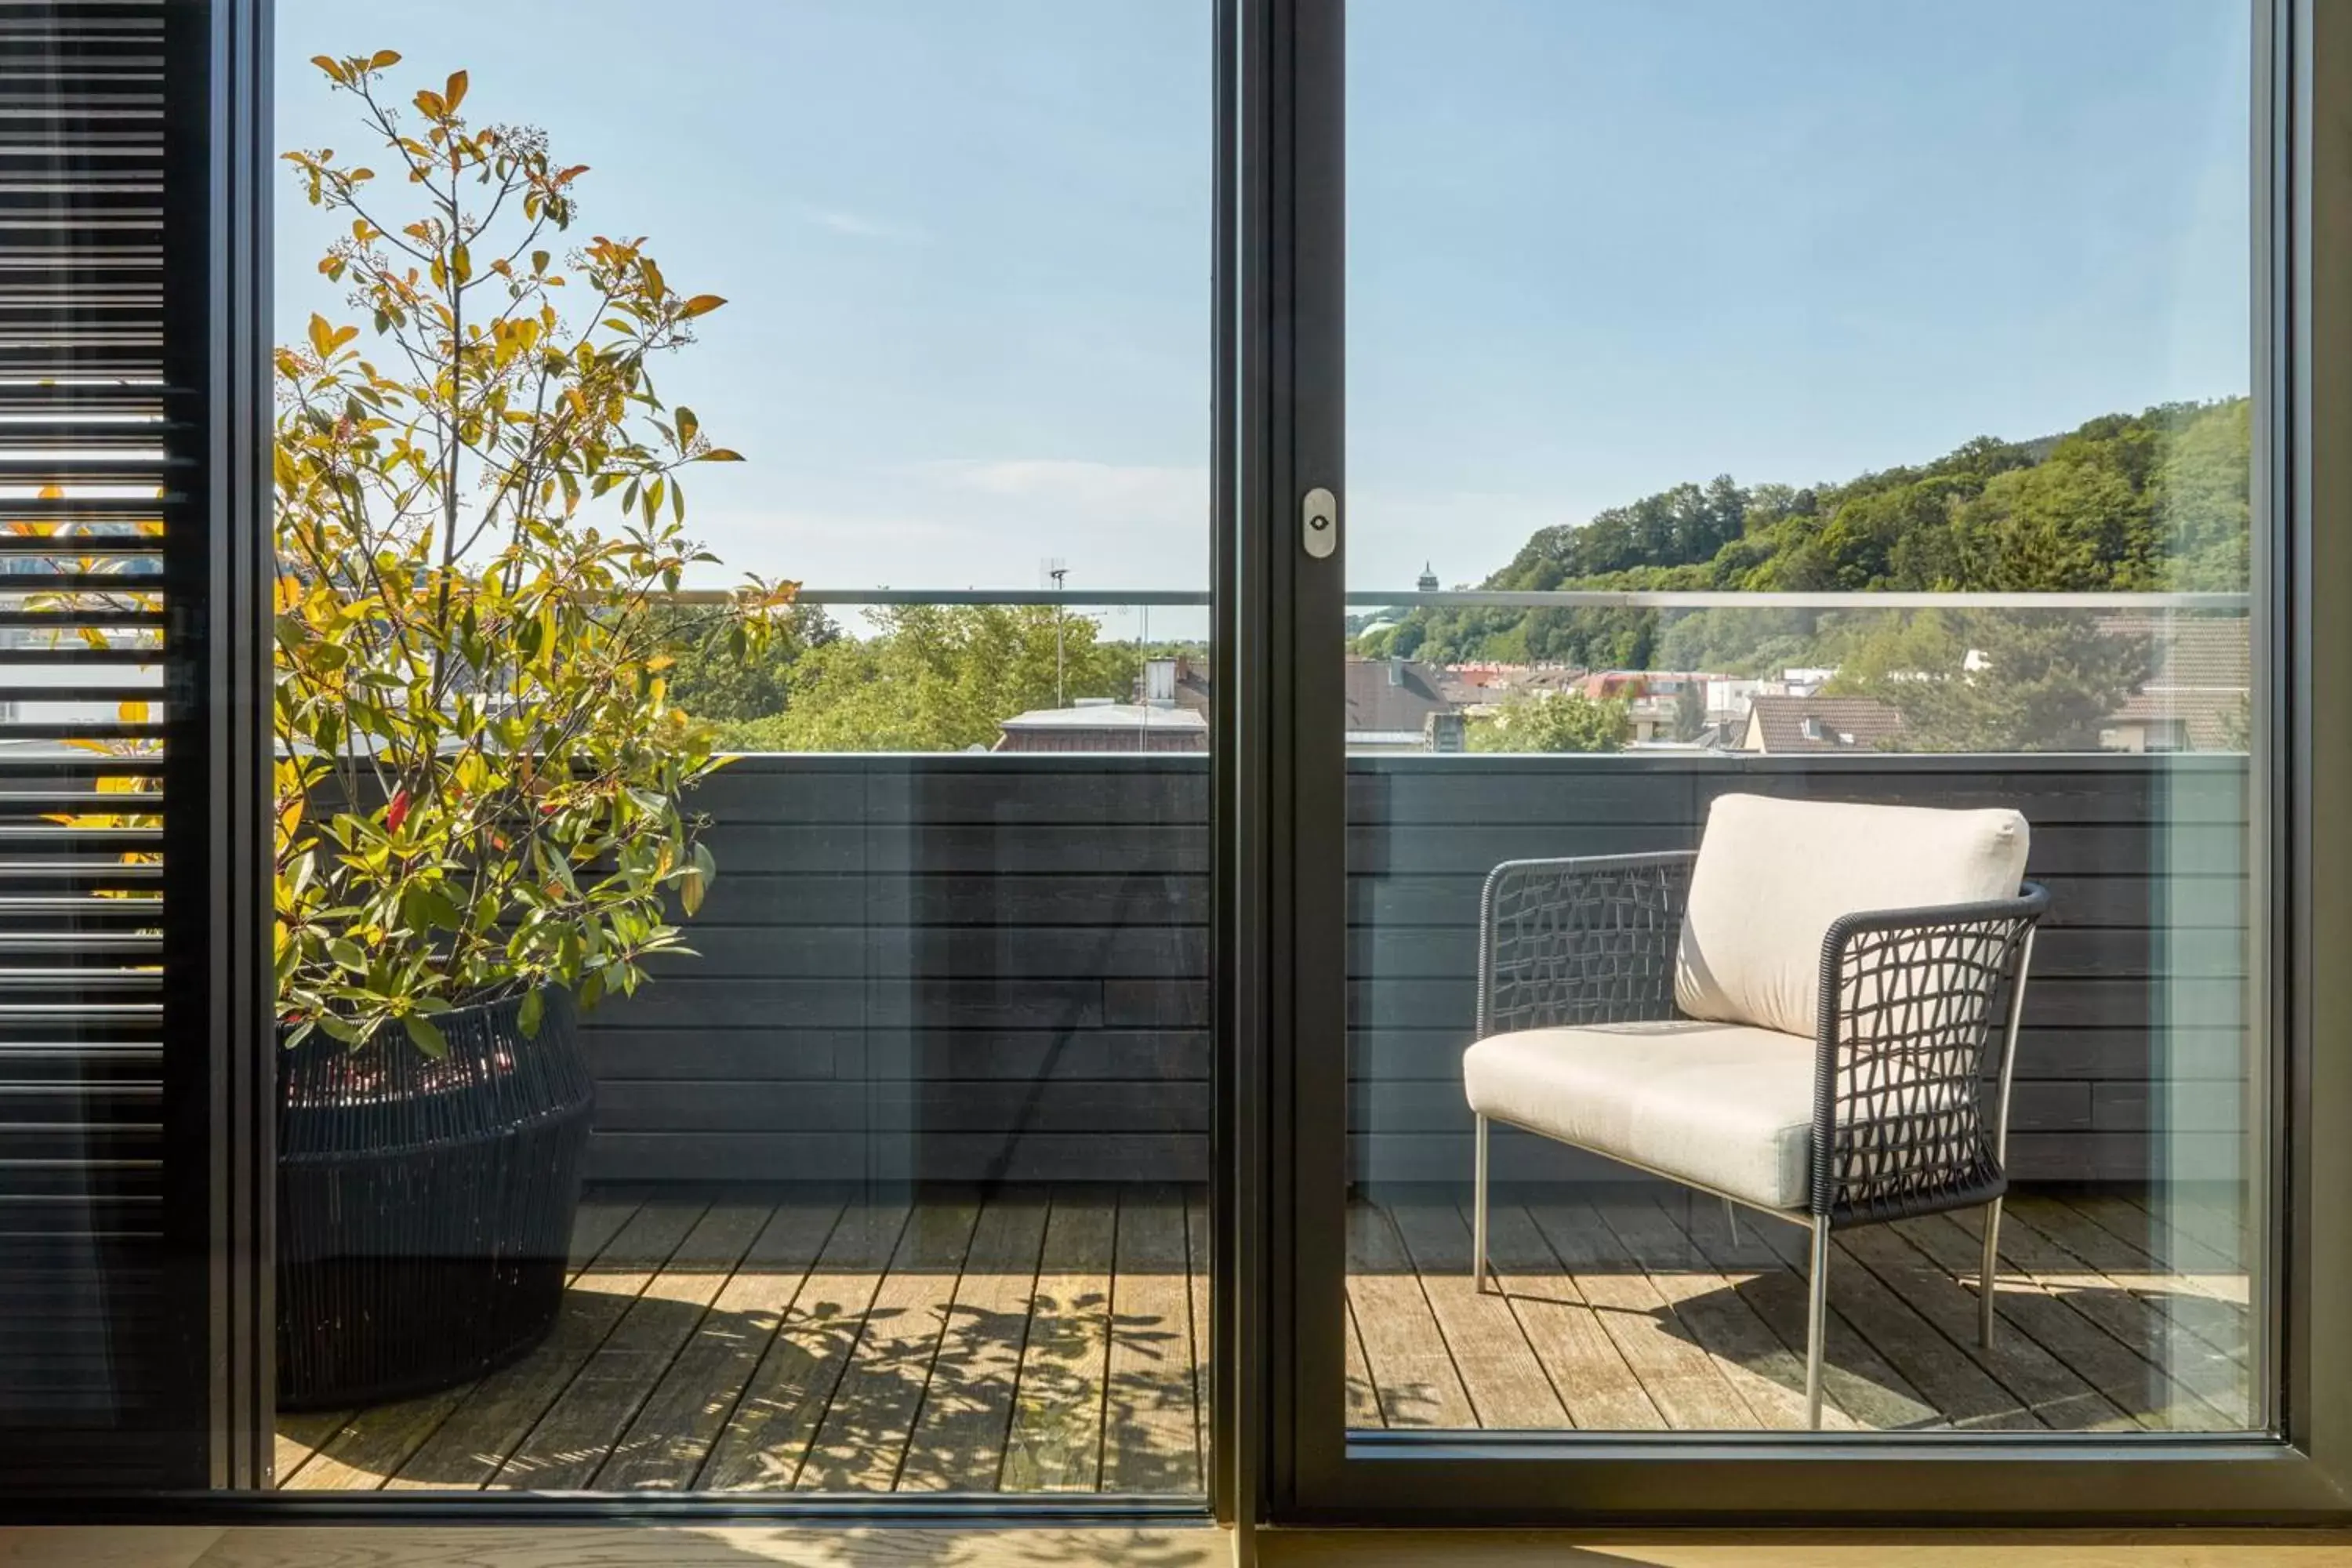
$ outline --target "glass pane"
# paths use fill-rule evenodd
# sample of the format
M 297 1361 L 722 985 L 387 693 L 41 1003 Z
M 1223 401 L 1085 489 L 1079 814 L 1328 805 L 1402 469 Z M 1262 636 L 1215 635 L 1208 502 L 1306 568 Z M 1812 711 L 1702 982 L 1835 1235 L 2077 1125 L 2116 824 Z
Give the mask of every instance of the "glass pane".
M 2249 9 L 2224 0 L 1970 4 L 1358 0 L 1348 18 L 1351 1141 L 1348 1424 L 1357 1428 L 1805 1429 L 1810 1354 L 1820 1353 L 1820 1426 L 1832 1430 L 2229 1431 L 2262 1427 L 2263 1047 L 2249 994 L 2249 753 L 2260 748 L 2250 650 Z M 1473 1282 L 1483 1176 L 1491 1283 Z M 1998 1221 L 1986 1337 L 1984 1239 Z
M 607 651 L 617 626 L 649 639 L 583 762 L 667 803 L 658 755 L 698 755 L 669 706 L 712 728 L 720 764 L 681 795 L 697 849 L 672 828 L 604 855 L 664 878 L 680 945 L 645 957 L 642 985 L 593 1005 L 575 978 L 576 1039 L 542 1105 L 476 1131 L 459 1179 L 383 1163 L 366 1129 L 320 1131 L 321 1178 L 289 1166 L 278 1484 L 288 1488 L 1200 1493 L 1207 1325 L 1209 503 L 1211 28 L 1198 3 L 1100 7 L 1087 0 L 688 6 L 645 40 L 642 5 L 428 3 L 394 14 L 354 5 L 292 5 L 279 18 L 281 144 L 380 173 L 358 190 L 376 238 L 290 170 L 279 226 L 280 330 L 299 384 L 342 321 L 385 377 L 415 378 L 374 313 L 355 243 L 402 273 L 431 208 L 361 100 L 310 57 L 388 47 L 377 95 L 419 137 L 464 81 L 467 129 L 527 121 L 486 156 L 539 154 L 579 221 L 530 239 L 521 190 L 471 253 L 466 330 L 507 308 L 506 264 L 535 320 L 543 267 L 562 327 L 505 329 L 466 373 L 513 378 L 504 411 L 566 452 L 572 473 L 469 457 L 454 501 L 463 528 L 506 502 L 493 473 L 517 473 L 556 538 L 668 523 L 681 478 L 684 532 L 709 552 L 635 604 L 587 583 L 594 613 L 551 604 L 558 647 L 520 630 L 479 658 L 480 722 L 546 738 L 562 702 L 534 661 Z M 561 423 L 604 416 L 604 380 L 533 358 L 587 322 L 608 280 L 625 296 L 605 342 L 688 315 L 693 340 L 649 361 L 666 409 L 626 410 L 656 455 L 705 441 L 741 455 L 629 483 L 640 457 Z M 553 861 L 504 881 L 498 839 L 457 858 L 563 970 L 566 921 L 621 950 L 653 942 L 628 911 L 586 921 Z M 320 1124 L 390 1075 L 331 1040 L 289 1051 L 289 1093 Z M 542 1049 L 444 1018 L 441 1031 L 491 1080 Z M 754 643 L 730 641 L 728 593 L 749 575 L 784 584 Z M 396 1036 L 381 1047 L 420 1081 L 387 1091 L 395 1125 L 450 1076 Z M 522 1235 L 523 1280 L 481 1276 L 499 1226 Z M 419 1349 L 390 1359 L 359 1307 L 394 1318 Z M 495 960 L 455 1003 L 521 989 Z M 645 236 L 655 281 L 597 237 Z M 280 521 L 291 551 L 321 508 L 306 493 Z M 295 561 L 295 584 L 380 590 Z M 462 1289 L 489 1331 L 456 1346 Z M 363 805 L 377 828 L 404 810 L 397 790 Z M 525 536 L 531 569 L 573 547 Z M 504 527 L 460 560 L 490 571 Z M 503 174 L 458 199 L 487 215 Z M 512 1123 L 536 1117 L 562 1133 L 533 1144 Z

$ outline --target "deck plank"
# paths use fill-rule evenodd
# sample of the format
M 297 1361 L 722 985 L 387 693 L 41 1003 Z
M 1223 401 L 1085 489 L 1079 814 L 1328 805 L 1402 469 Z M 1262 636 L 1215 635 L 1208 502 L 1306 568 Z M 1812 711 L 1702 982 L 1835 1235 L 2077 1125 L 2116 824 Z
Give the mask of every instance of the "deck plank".
M 1454 1204 L 1400 1204 L 1388 1209 L 1467 1393 L 1479 1425 L 1489 1429 L 1559 1429 L 1570 1426 L 1569 1415 L 1509 1304 L 1498 1294 L 1478 1291 L 1472 1278 L 1472 1233 Z
M 2214 1255 L 2193 1243 L 2182 1243 L 2169 1231 L 2143 1224 L 2135 1235 L 2127 1222 L 2104 1223 L 2078 1201 L 2029 1196 L 2012 1205 L 2011 1212 L 2110 1278 L 2151 1300 L 2172 1323 L 2238 1362 L 2246 1362 L 2250 1350 L 2247 1278 L 2242 1269 L 2216 1261 L 2204 1267 L 2186 1257 L 2164 1255 L 2184 1246 L 2209 1258 Z
M 908 1203 L 596 1201 L 583 1207 L 562 1317 L 547 1342 L 514 1366 L 448 1393 L 358 1413 L 288 1414 L 274 1436 L 289 1489 L 517 1487 L 613 1490 L 1088 1490 L 1197 1494 L 1204 1478 L 1210 1239 L 1199 1189 L 935 1191 Z M 1348 1425 L 1608 1430 L 1790 1428 L 1801 1423 L 1804 1240 L 1801 1232 L 1744 1218 L 1736 1237 L 1713 1202 L 1606 1194 L 1597 1203 L 1495 1207 L 1492 1243 L 1498 1294 L 1471 1289 L 1468 1212 L 1452 1201 L 1350 1205 L 1345 1336 Z M 1995 1350 L 1974 1344 L 1979 1215 L 1970 1211 L 1839 1233 L 1831 1281 L 1828 1425 L 2237 1430 L 2246 1418 L 2244 1280 L 2199 1230 L 2172 1226 L 2132 1196 L 2073 1194 L 2016 1199 L 2004 1231 Z
M 1660 1194 L 1661 1208 L 1791 1351 L 1801 1360 L 1807 1353 L 1809 1302 L 1806 1279 L 1762 1238 L 1762 1230 L 1778 1223 L 1752 1214 L 1739 1219 L 1737 1232 L 1718 1204 L 1696 1202 L 1685 1205 Z M 1826 1314 L 1823 1382 L 1825 1405 L 1840 1409 L 1863 1426 L 1875 1430 L 1948 1429 L 1950 1422 L 1834 1310 Z
M 2112 1233 L 2058 1199 L 2026 1195 L 2008 1204 L 2006 1215 L 2043 1235 L 2097 1271 L 2130 1289 L 2143 1292 L 2183 1330 L 2202 1339 L 2229 1356 L 2243 1361 L 2248 1353 L 2248 1277 L 2241 1270 L 2201 1271 L 2177 1268 L 2156 1258 L 2144 1247 Z
M 1575 1427 L 1589 1431 L 1664 1430 L 1667 1423 L 1615 1343 L 1523 1207 L 1500 1204 L 1489 1206 L 1489 1265 L 1501 1295 L 1518 1321 Z
M 1056 1192 L 1051 1205 L 1000 1484 L 1005 1492 L 1094 1491 L 1102 1474 L 1102 1427 L 1110 1339 L 1110 1289 L 1118 1211 L 1115 1193 L 1079 1188 Z
M 619 1491 L 678 1489 L 691 1485 L 843 1212 L 843 1203 L 802 1201 L 777 1207 L 688 1342 L 645 1401 L 593 1483 L 600 1489 Z
M 677 1205 L 649 1204 L 638 1210 L 608 1248 L 567 1289 L 554 1330 L 537 1351 L 471 1385 L 385 1480 L 386 1489 L 477 1489 L 486 1485 L 701 1219 L 707 1205 L 692 1203 Z
M 1195 1431 L 1195 1467 L 1205 1492 L 1212 1437 L 1210 1434 L 1213 1301 L 1213 1247 L 1206 1188 L 1196 1186 L 1188 1188 L 1185 1202 L 1192 1340 L 1191 1343 Z
M 2044 1429 L 2042 1421 L 1840 1243 L 1832 1243 L 1829 1267 L 1828 1300 L 1875 1350 L 1957 1427 L 1971 1429 Z M 1788 1226 L 1764 1228 L 1763 1238 L 1797 1271 L 1809 1268 L 1809 1242 L 1801 1230 Z
M 583 1198 L 576 1212 L 568 1250 L 567 1267 L 573 1276 L 594 1261 L 617 1237 L 644 1205 L 639 1198 L 614 1199 Z
M 1367 1203 L 1350 1203 L 1347 1215 L 1348 1296 L 1353 1308 L 1374 1393 L 1387 1427 L 1459 1428 L 1475 1426 L 1476 1415 L 1423 1290 L 1385 1210 Z
M 278 1416 L 273 1436 L 273 1484 L 283 1488 L 320 1448 L 328 1445 L 353 1417 L 355 1411 L 341 1410 L 328 1412 L 287 1412 Z
M 1669 1215 L 1659 1198 L 1630 1197 L 1595 1204 L 1596 1211 L 1645 1272 L 1690 1333 L 1709 1354 L 1762 1426 L 1773 1429 L 1801 1429 L 1806 1425 L 1804 1354 L 1791 1350 Z M 1855 1430 L 1862 1423 L 1824 1400 L 1824 1428 Z M 1706 1206 L 1719 1206 L 1714 1198 L 1696 1199 Z
M 2115 1404 L 2137 1425 L 2156 1429 L 2210 1431 L 2226 1426 L 2221 1415 L 2159 1367 L 2046 1288 L 2032 1275 L 2002 1268 L 1996 1277 L 1997 1346 L 2005 1349 L 2017 1335 L 2056 1357 L 2105 1400 Z M 1946 1214 L 1904 1223 L 1892 1228 L 1973 1297 L 1981 1261 L 1981 1244 Z M 2050 1411 L 2043 1417 L 2063 1425 Z
M 2163 1276 L 2128 1276 L 2122 1280 L 2100 1270 L 2032 1225 L 2014 1216 L 2004 1219 L 1998 1249 L 2004 1265 L 2031 1276 L 2046 1290 L 2107 1331 L 2217 1410 L 2231 1414 L 2249 1409 L 2246 1369 L 2240 1361 L 2188 1329 L 2167 1309 L 2174 1300 L 2154 1287 L 2165 1282 Z M 1958 1211 L 1949 1217 L 1979 1246 L 1981 1240 L 1981 1211 Z
M 898 1484 L 899 1490 L 992 1491 L 998 1486 L 1050 1205 L 1043 1189 L 1015 1189 L 992 1194 L 982 1210 L 950 1311 L 950 1320 L 907 1450 Z
M 1101 1490 L 1128 1493 L 1197 1493 L 1202 1490 L 1197 1435 L 1185 1205 L 1181 1190 L 1171 1185 L 1137 1185 L 1121 1192 L 1116 1237 Z
M 797 1490 L 887 1491 L 894 1488 L 950 1312 L 981 1207 L 975 1196 L 930 1195 L 911 1215 L 866 1316 L 864 1331 L 836 1387 L 793 1485 Z
M 1990 1351 L 1979 1342 L 1979 1306 L 1972 1277 L 1966 1282 L 1891 1226 L 1875 1224 L 1839 1233 L 1843 1252 L 1870 1271 L 2048 1427 L 2065 1431 L 2128 1429 L 2137 1425 L 2120 1405 L 2101 1393 L 2030 1332 L 1996 1332 Z M 2062 1318 L 2048 1326 L 2062 1331 L 2068 1326 Z M 1994 1296 L 1997 1314 L 2003 1307 L 1998 1288 Z
M 627 1430 L 644 1400 L 659 1384 L 773 1212 L 770 1205 L 718 1205 L 709 1210 L 666 1265 L 635 1300 L 488 1484 L 495 1489 L 572 1490 L 588 1487 Z
M 841 1216 L 703 1466 L 695 1485 L 710 1491 L 779 1490 L 790 1488 L 865 1327 L 867 1313 L 911 1212 L 907 1203 L 887 1200 L 852 1202 Z
M 419 1445 L 474 1386 L 470 1379 L 459 1387 L 397 1405 L 375 1405 L 368 1411 L 340 1411 L 330 1415 L 279 1415 L 275 1438 L 275 1486 L 289 1490 L 373 1490 Z M 629 1199 L 583 1199 L 572 1219 L 572 1241 L 563 1284 L 571 1285 L 642 1207 L 642 1200 Z M 392 1429 L 415 1438 L 404 1449 Z M 319 1468 L 303 1478 L 303 1468 L 320 1459 Z M 400 1421 L 390 1414 L 415 1405 Z M 323 1422 L 332 1422 L 327 1432 L 317 1432 Z M 393 1436 L 391 1445 L 378 1439 Z
M 1345 1348 L 1344 1416 L 1349 1429 L 1382 1429 L 1386 1425 L 1381 1411 L 1352 1300 L 1343 1298 L 1346 1341 Z
M 480 1386 L 478 1379 L 439 1393 L 373 1406 L 356 1414 L 302 1467 L 279 1484 L 292 1490 L 375 1490 L 404 1466 Z M 653 1256 L 662 1232 L 635 1223 L 646 1205 L 629 1201 L 584 1201 L 572 1228 L 572 1267 L 563 1310 L 572 1312 L 572 1292 L 587 1283 L 601 1289 L 610 1277 L 625 1277 L 662 1262 Z M 534 1357 L 547 1351 L 542 1343 Z
M 2184 1223 L 2176 1212 L 2160 1213 L 2112 1194 L 2070 1194 L 2056 1201 L 2148 1257 L 2162 1268 L 2194 1274 L 2238 1274 L 2242 1268 L 2236 1240 L 2221 1241 L 2209 1226 L 2190 1220 Z
M 1755 1429 L 1760 1423 L 1728 1381 L 1720 1366 L 1694 1338 L 1654 1282 L 1626 1251 L 1622 1242 L 1588 1204 L 1548 1203 L 1528 1206 L 1529 1215 L 1671 1428 L 1688 1430 Z
M 2249 1254 L 2249 1217 L 2245 1193 L 2227 1186 L 2218 1194 L 2210 1189 L 2179 1186 L 2152 1186 L 2098 1196 L 2095 1203 L 2124 1205 L 2138 1210 L 2158 1230 L 2199 1247 L 2220 1261 L 2217 1266 L 2231 1273 L 2242 1272 Z

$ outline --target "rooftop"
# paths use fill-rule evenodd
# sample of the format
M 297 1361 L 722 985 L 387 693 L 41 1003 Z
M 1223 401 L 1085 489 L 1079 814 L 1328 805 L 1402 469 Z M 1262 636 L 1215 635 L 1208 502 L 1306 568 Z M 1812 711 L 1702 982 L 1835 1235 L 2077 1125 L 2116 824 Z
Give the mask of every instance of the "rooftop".
M 1001 721 L 1001 728 L 1008 731 L 1166 729 L 1206 732 L 1206 718 L 1197 710 L 1186 708 L 1108 702 L 1066 708 L 1026 711 Z
M 1752 700 L 1743 749 L 1769 754 L 1867 752 L 1880 750 L 1903 731 L 1902 716 L 1890 706 L 1872 699 L 1759 695 Z
M 1345 667 L 1347 728 L 1349 732 L 1377 731 L 1422 733 L 1428 714 L 1454 710 L 1459 705 L 1440 688 L 1441 673 L 1433 668 L 1410 659 L 1374 660 L 1350 658 Z

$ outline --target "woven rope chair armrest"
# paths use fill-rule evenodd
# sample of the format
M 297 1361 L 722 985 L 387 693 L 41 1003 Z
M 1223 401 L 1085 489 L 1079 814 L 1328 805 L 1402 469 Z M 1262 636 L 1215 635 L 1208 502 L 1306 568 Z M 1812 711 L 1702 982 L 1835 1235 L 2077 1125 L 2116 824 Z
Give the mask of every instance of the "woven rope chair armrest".
M 2050 900 L 2045 889 L 2028 881 L 2017 898 L 1924 908 L 1855 912 L 1835 921 L 1825 934 L 1821 959 L 1811 1152 L 1811 1212 L 1837 1225 L 1900 1218 L 1990 1201 L 2005 1188 L 1998 1120 L 2005 1115 L 2005 1091 L 1990 1126 L 1984 1115 L 1982 1087 L 1988 1065 L 1997 1068 L 2004 1091 L 2013 1063 L 2015 1023 L 2033 932 Z
M 1481 900 L 1476 1037 L 1526 1028 L 1673 1017 L 1674 969 L 1695 851 L 1670 852 L 1507 861 L 1496 867 L 1486 880 Z

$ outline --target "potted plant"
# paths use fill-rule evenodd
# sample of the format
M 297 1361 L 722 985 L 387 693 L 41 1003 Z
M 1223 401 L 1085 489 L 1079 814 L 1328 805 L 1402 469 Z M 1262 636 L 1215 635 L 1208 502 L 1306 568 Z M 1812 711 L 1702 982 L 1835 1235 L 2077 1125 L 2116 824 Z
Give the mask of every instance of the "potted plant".
M 539 130 L 473 121 L 462 70 L 395 108 L 383 78 L 400 57 L 386 51 L 313 62 L 352 102 L 386 173 L 318 150 L 288 153 L 310 203 L 350 219 L 319 269 L 348 288 L 364 327 L 311 317 L 306 341 L 277 351 L 276 972 L 282 1065 L 279 1129 L 279 1403 L 289 1408 L 367 1403 L 476 1377 L 536 1343 L 558 1311 L 592 1105 L 592 1086 L 573 1036 L 574 1011 L 638 986 L 653 954 L 683 951 L 673 908 L 693 914 L 715 870 L 684 797 L 719 764 L 712 731 L 668 701 L 664 671 L 694 640 L 722 637 L 743 649 L 791 588 L 753 582 L 702 626 L 684 621 L 663 600 L 706 555 L 684 538 L 683 469 L 737 458 L 708 442 L 692 410 L 662 402 L 649 371 L 723 300 L 674 290 L 642 240 L 597 236 L 558 257 L 583 168 L 560 164 Z

